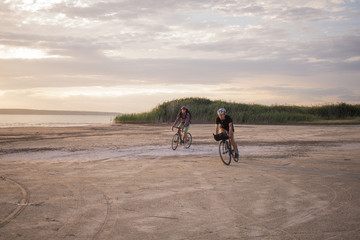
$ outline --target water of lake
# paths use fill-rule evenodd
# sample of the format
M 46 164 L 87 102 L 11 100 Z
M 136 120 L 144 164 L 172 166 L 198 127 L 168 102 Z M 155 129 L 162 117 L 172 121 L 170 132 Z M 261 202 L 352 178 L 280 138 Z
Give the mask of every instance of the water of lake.
M 53 127 L 76 126 L 94 125 L 103 124 L 111 124 L 116 116 L 104 115 L 32 115 L 10 114 L 0 114 L 0 127 L 4 128 L 5 127 L 26 127 L 37 126 L 49 127 L 49 126 Z

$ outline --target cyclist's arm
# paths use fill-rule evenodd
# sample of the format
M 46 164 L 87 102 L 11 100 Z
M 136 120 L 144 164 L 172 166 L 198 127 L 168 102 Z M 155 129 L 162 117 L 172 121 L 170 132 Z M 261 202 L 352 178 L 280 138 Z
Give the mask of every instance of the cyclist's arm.
M 216 136 L 219 132 L 219 124 L 216 124 L 215 131 Z
M 229 124 L 229 137 L 232 137 L 233 135 L 233 131 L 234 133 L 233 128 L 233 124 L 231 121 Z
M 190 125 L 190 115 L 188 112 L 186 115 L 186 119 L 184 125 L 184 127 L 186 127 Z
M 180 116 L 181 115 L 178 115 L 175 121 L 172 126 L 173 127 L 179 122 Z

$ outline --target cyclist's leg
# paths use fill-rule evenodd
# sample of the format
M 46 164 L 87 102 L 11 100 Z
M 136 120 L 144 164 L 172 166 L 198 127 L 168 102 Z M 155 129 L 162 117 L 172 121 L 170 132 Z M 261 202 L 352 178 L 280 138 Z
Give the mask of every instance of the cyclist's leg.
M 187 133 L 190 125 L 188 125 L 188 126 L 184 128 L 184 132 Z
M 188 126 L 184 128 L 183 135 L 183 139 L 185 142 L 186 138 L 186 135 L 188 131 L 190 125 L 188 125 Z
M 184 135 L 185 131 L 183 134 L 183 136 L 180 136 L 180 139 L 182 143 L 184 140 Z M 184 124 L 185 123 L 181 123 L 177 126 L 180 128 L 183 128 Z
M 221 127 L 220 126 L 219 133 L 220 134 L 224 133 L 228 134 L 227 130 Z
M 231 138 L 230 139 L 230 140 L 235 151 L 235 153 L 238 153 L 237 144 L 235 140 L 234 133 Z
M 231 138 L 230 139 L 231 145 L 232 145 L 235 152 L 235 160 L 236 162 L 239 161 L 239 151 L 238 151 L 235 139 L 234 132 L 233 133 L 233 134 Z

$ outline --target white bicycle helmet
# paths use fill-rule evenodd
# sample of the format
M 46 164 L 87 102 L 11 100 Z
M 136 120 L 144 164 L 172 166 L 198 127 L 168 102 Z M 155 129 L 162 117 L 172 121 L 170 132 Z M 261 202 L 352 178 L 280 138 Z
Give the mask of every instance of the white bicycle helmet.
M 225 108 L 221 108 L 217 110 L 217 114 L 220 115 L 221 115 L 226 113 L 226 109 Z

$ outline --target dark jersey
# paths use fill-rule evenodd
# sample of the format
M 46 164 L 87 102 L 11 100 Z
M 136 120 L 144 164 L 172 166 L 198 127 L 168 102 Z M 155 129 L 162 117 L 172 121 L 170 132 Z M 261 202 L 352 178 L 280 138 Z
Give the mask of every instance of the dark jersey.
M 225 115 L 225 119 L 223 120 L 220 119 L 220 117 L 217 117 L 216 120 L 216 124 L 221 124 L 221 128 L 225 129 L 225 130 L 229 131 L 229 124 L 232 123 L 233 123 L 233 121 L 231 117 L 227 115 Z M 232 128 L 234 132 L 234 124 L 232 127 Z
M 184 124 L 184 127 L 186 127 L 190 125 L 190 119 L 191 117 L 190 112 L 187 111 L 185 114 L 181 114 L 183 113 L 181 112 L 178 114 L 174 124 L 175 125 L 179 122 Z

